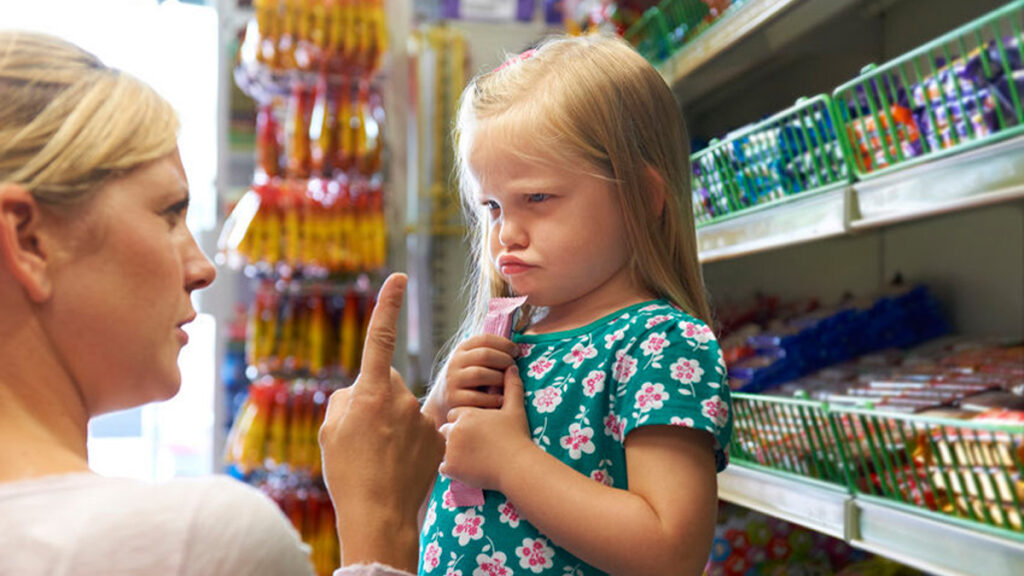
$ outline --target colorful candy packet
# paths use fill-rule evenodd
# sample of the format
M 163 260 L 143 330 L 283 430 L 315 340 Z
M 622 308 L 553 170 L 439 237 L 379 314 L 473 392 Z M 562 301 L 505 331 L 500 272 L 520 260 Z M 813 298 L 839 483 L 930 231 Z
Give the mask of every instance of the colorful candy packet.
M 486 334 L 492 334 L 508 338 L 510 334 L 514 312 L 526 301 L 527 296 L 520 297 L 494 298 L 488 304 L 488 311 L 484 320 L 482 332 Z M 481 489 L 471 487 L 452 479 L 450 487 L 453 501 L 456 506 L 478 506 L 484 504 L 484 495 Z M 491 386 L 487 391 L 491 393 L 501 393 Z

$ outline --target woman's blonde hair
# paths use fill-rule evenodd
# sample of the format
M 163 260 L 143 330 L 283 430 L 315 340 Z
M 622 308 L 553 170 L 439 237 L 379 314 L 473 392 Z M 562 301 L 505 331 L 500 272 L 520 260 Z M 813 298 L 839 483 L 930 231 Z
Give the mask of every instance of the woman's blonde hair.
M 49 35 L 20 31 L 0 31 L 0 184 L 10 183 L 25 186 L 42 205 L 69 206 L 87 198 L 104 182 L 174 151 L 177 145 L 178 118 L 170 104 L 142 81 L 105 65 L 95 56 L 73 44 Z
M 607 179 L 617 187 L 634 278 L 650 292 L 709 324 L 711 319 L 698 258 L 691 202 L 688 138 L 681 113 L 671 91 L 657 71 L 622 39 L 605 34 L 580 37 L 554 37 L 522 56 L 510 58 L 501 68 L 476 77 L 463 92 L 455 131 L 459 185 L 470 233 L 472 252 L 468 311 L 457 339 L 480 331 L 489 298 L 512 295 L 488 256 L 488 219 L 475 199 L 478 184 L 467 163 L 479 125 L 487 123 L 489 135 L 510 139 L 503 143 L 527 160 L 560 167 L 581 166 L 590 173 Z

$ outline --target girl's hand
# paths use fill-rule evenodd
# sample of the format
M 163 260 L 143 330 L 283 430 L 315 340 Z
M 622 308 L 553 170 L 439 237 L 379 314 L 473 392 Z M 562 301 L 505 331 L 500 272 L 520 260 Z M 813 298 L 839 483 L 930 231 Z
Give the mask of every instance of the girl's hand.
M 499 408 L 503 401 L 501 393 L 505 370 L 514 364 L 519 352 L 518 346 L 509 339 L 489 334 L 482 334 L 470 338 L 461 343 L 452 354 L 444 374 L 430 394 L 426 408 L 439 427 L 444 423 L 450 410 L 461 407 L 490 408 Z
M 441 427 L 440 432 L 447 440 L 446 456 L 440 467 L 440 472 L 465 484 L 484 489 L 501 490 L 502 478 L 514 473 L 517 455 L 536 448 L 530 436 L 524 405 L 523 385 L 516 366 L 512 364 L 504 373 L 504 385 L 503 404 L 499 410 L 487 410 L 465 407 L 455 408 L 448 413 L 448 422 Z

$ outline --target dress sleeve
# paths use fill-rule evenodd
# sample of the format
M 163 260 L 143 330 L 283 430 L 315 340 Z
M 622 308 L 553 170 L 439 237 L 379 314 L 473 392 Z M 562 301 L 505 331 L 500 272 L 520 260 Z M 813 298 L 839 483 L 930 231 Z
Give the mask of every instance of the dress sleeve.
M 697 320 L 687 317 L 675 316 L 647 326 L 630 344 L 617 352 L 611 376 L 616 385 L 614 412 L 623 443 L 629 432 L 641 426 L 658 425 L 678 425 L 706 431 L 714 437 L 716 466 L 719 472 L 728 464 L 728 448 L 732 433 L 732 410 L 725 365 L 718 343 L 709 327 Z

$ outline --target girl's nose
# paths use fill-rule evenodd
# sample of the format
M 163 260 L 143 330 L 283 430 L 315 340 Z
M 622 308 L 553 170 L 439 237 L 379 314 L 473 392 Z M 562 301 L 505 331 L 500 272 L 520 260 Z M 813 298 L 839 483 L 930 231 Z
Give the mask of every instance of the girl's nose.
M 505 247 L 516 246 L 525 246 L 527 243 L 527 235 L 524 228 L 514 219 L 503 216 L 501 221 L 498 235 L 498 239 L 501 245 Z

